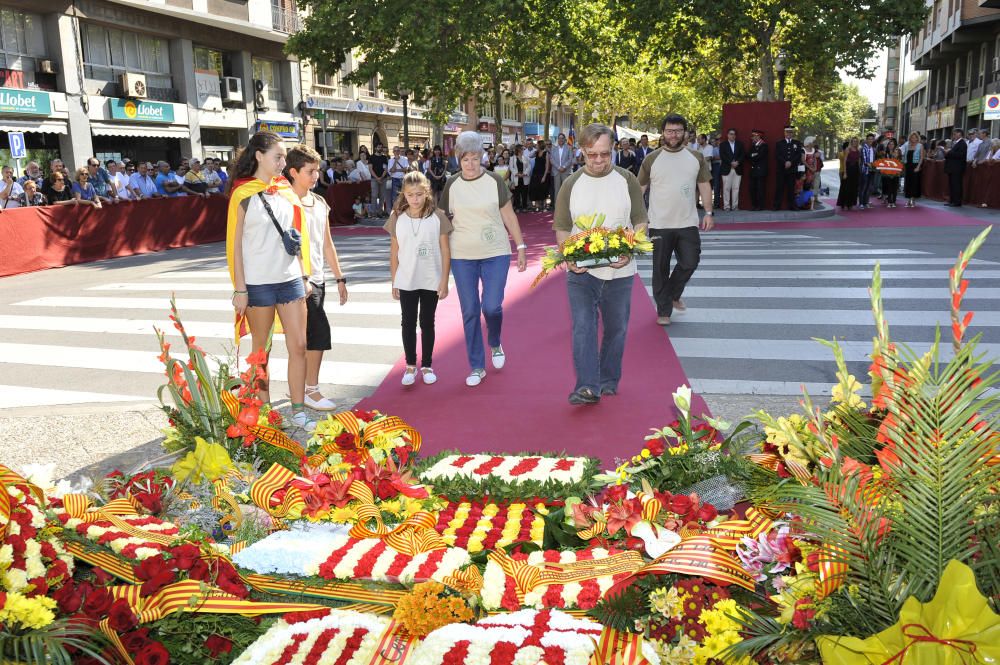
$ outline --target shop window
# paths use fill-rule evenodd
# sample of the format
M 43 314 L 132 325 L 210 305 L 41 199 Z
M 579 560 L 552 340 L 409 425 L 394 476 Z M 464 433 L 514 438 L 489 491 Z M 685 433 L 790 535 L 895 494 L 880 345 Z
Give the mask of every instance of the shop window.
M 252 58 L 252 67 L 254 80 L 261 80 L 267 85 L 267 106 L 272 109 L 279 110 L 287 110 L 282 93 L 280 65 L 277 61 L 259 58 Z
M 0 87 L 47 87 L 43 81 L 36 81 L 36 66 L 37 60 L 45 57 L 46 53 L 41 15 L 6 9 L 0 9 Z
M 170 70 L 167 40 L 147 35 L 85 23 L 81 25 L 83 51 L 84 73 L 88 79 L 116 84 L 120 75 L 126 72 L 145 74 L 149 98 L 164 101 L 177 101 L 179 93 L 173 88 Z M 114 96 L 121 94 L 116 86 L 105 86 L 103 93 Z

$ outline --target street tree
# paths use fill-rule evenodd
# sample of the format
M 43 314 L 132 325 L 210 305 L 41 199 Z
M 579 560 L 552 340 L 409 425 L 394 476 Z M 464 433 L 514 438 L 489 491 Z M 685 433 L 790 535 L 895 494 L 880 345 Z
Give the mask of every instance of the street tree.
M 726 71 L 753 62 L 759 89 L 764 100 L 775 100 L 775 56 L 783 50 L 790 77 L 802 81 L 802 87 L 829 81 L 828 75 L 840 68 L 857 77 L 865 78 L 874 75 L 874 57 L 879 50 L 896 41 L 898 36 L 918 30 L 927 13 L 925 0 L 829 0 L 821 3 L 810 0 L 636 0 L 620 5 L 629 17 L 631 30 L 647 43 L 654 54 L 669 59 L 680 72 L 696 73 L 697 59 L 687 56 L 708 40 L 712 41 L 716 62 Z

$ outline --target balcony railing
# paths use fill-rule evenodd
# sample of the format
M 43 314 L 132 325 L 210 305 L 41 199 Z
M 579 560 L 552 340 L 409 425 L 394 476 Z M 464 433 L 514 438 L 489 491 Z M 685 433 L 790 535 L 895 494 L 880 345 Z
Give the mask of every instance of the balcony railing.
M 272 7 L 272 26 L 275 31 L 281 32 L 289 34 L 297 32 L 301 29 L 301 19 L 296 11 L 277 7 Z

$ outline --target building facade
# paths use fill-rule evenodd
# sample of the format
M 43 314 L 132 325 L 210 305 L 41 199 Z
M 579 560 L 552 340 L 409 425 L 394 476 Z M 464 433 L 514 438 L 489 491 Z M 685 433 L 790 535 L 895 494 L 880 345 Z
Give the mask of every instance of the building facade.
M 275 129 L 291 142 L 302 139 L 301 110 L 304 106 L 298 63 L 282 52 L 289 33 L 298 29 L 299 19 L 292 0 L 3 0 L 0 9 L 0 142 L 7 149 L 6 131 L 24 131 L 30 159 L 45 160 L 59 156 L 70 166 L 82 165 L 88 157 L 178 161 L 181 156 L 229 158 L 257 127 Z M 0 159 L 10 157 L 0 149 Z
M 994 137 L 1000 128 L 1000 120 L 991 118 L 986 102 L 988 96 L 1000 93 L 1000 0 L 933 0 L 924 28 L 904 40 L 905 57 L 915 71 L 912 75 L 900 77 L 899 112 L 898 118 L 900 134 L 905 135 L 914 130 L 931 138 L 947 138 L 955 127 L 962 129 L 988 127 Z
M 335 76 L 320 75 L 308 62 L 299 62 L 283 52 L 289 35 L 299 29 L 302 22 L 293 0 L 0 0 L 0 162 L 10 163 L 8 132 L 24 132 L 29 158 L 44 164 L 58 156 L 71 167 L 82 165 L 88 157 L 177 162 L 182 157 L 215 157 L 228 160 L 255 130 L 274 130 L 291 143 L 302 141 L 324 154 L 346 152 L 356 155 L 361 147 L 404 144 L 403 105 L 400 96 L 382 90 L 377 76 L 363 85 L 346 84 L 343 78 L 358 64 L 352 56 Z M 435 128 L 424 116 L 425 107 L 409 105 L 408 127 L 411 146 L 441 145 L 448 151 L 461 130 L 478 130 L 491 145 L 498 110 L 471 100 L 451 112 L 448 123 Z M 545 134 L 537 104 L 524 104 L 533 92 L 523 85 L 505 93 L 500 114 L 504 143 Z M 550 136 L 569 129 L 570 109 L 556 106 L 548 127 Z

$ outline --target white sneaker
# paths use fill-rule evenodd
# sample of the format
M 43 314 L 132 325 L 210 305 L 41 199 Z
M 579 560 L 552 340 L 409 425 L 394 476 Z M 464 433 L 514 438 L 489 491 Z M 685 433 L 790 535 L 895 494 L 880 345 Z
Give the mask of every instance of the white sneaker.
M 322 395 L 318 386 L 306 386 L 305 389 L 304 403 L 308 408 L 319 411 L 336 411 L 336 403 Z M 319 395 L 321 399 L 316 399 L 313 395 Z
M 504 367 L 506 357 L 502 346 L 492 347 L 492 364 L 495 369 L 500 369 Z
M 432 368 L 426 367 L 421 370 L 423 382 L 428 385 L 434 384 L 437 380 L 437 377 Z
M 416 367 L 407 366 L 402 377 L 401 382 L 402 386 L 411 386 L 415 384 L 416 378 Z
M 299 428 L 301 428 L 308 432 L 314 431 L 317 423 L 307 415 L 305 411 L 298 411 L 293 413 L 290 419 L 289 419 L 292 424 Z
M 486 373 L 484 369 L 477 369 L 472 371 L 466 379 L 466 385 L 470 387 L 474 387 L 479 385 L 485 377 Z

